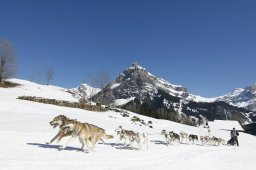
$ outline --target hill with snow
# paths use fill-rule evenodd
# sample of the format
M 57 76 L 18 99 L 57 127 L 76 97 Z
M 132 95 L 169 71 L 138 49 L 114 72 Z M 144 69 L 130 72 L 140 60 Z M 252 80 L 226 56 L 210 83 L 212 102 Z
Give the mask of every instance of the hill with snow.
M 130 111 L 157 118 L 165 119 L 188 124 L 198 124 L 202 123 L 202 117 L 205 117 L 209 120 L 221 119 L 224 120 L 237 120 L 242 123 L 249 123 L 254 121 L 251 115 L 253 115 L 252 111 L 229 104 L 221 100 L 216 100 L 216 98 L 206 98 L 189 93 L 187 89 L 180 85 L 175 85 L 161 78 L 159 78 L 150 73 L 144 68 L 135 63 L 132 66 L 125 70 L 113 81 L 103 89 L 103 101 L 102 98 L 102 93 L 98 93 L 92 97 L 95 102 L 102 102 L 107 105 L 112 105 L 121 107 Z
M 0 133 L 1 137 L 0 144 L 0 169 L 7 170 L 28 170 L 41 169 L 54 170 L 58 169 L 65 170 L 75 169 L 106 170 L 124 170 L 139 169 L 143 170 L 168 169 L 183 169 L 198 170 L 202 169 L 215 170 L 230 169 L 237 170 L 244 169 L 251 170 L 255 168 L 256 141 L 256 137 L 241 132 L 239 136 L 240 147 L 232 146 L 202 146 L 199 144 L 178 144 L 167 146 L 164 137 L 159 134 L 163 129 L 175 131 L 177 133 L 183 131 L 201 136 L 207 134 L 207 128 L 189 126 L 165 120 L 160 120 L 125 111 L 128 117 L 122 116 L 121 112 L 110 111 L 104 112 L 95 112 L 27 101 L 17 99 L 17 96 L 26 95 L 71 101 L 77 101 L 74 97 L 63 88 L 52 86 L 41 85 L 22 80 L 13 79 L 12 81 L 21 84 L 13 88 L 0 88 Z M 71 118 L 77 119 L 82 122 L 92 123 L 105 129 L 108 134 L 114 135 L 113 139 L 109 140 L 104 144 L 101 143 L 97 144 L 95 150 L 89 153 L 78 151 L 81 145 L 77 139 L 64 150 L 58 151 L 59 146 L 66 142 L 69 138 L 64 138 L 59 144 L 55 143 L 48 145 L 45 143 L 53 138 L 57 133 L 59 129 L 52 129 L 49 123 L 53 118 L 59 114 L 63 114 Z M 136 144 L 129 146 L 124 146 L 118 139 L 114 130 L 120 125 L 127 129 L 150 134 L 148 150 L 144 145 L 143 150 L 136 150 Z M 227 140 L 230 138 L 229 131 L 211 127 L 211 135 L 223 138 Z M 135 123 L 130 120 L 135 115 L 146 122 L 151 121 L 153 128 L 139 123 Z
M 230 93 L 227 94 L 223 96 L 218 97 L 216 100 L 219 101 L 224 101 L 232 105 L 239 107 L 245 108 L 252 111 L 256 111 L 256 84 L 255 84 L 248 86 L 244 88 L 238 88 L 234 90 Z
M 69 90 L 64 88 L 50 85 L 42 85 L 31 82 L 26 80 L 16 79 L 9 79 L 9 81 L 19 84 L 17 87 L 13 88 L 1 88 L 1 96 L 3 96 L 9 98 L 16 98 L 20 96 L 32 96 L 45 98 L 50 99 L 64 100 L 74 102 L 79 100 L 72 96 L 72 94 L 67 92 Z M 11 94 L 10 92 L 11 90 Z

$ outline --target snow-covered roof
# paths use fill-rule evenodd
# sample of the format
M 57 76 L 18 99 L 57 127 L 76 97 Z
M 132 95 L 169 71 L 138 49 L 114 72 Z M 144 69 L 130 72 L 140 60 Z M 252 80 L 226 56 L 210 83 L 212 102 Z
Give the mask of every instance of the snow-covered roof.
M 210 127 L 211 128 L 215 130 L 233 130 L 231 129 L 236 128 L 236 130 L 243 131 L 244 131 L 244 130 L 238 121 L 230 120 L 214 120 L 213 122 L 211 121 L 208 122 Z

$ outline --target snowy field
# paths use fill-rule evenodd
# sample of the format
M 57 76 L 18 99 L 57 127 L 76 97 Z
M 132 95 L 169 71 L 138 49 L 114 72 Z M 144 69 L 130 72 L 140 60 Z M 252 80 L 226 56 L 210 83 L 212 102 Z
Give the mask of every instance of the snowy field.
M 73 101 L 77 101 L 72 96 L 63 89 L 58 87 L 40 85 L 20 80 L 13 80 L 23 85 L 17 87 L 8 89 L 0 88 L 0 137 L 0 170 L 7 170 L 11 169 L 15 170 L 54 169 L 68 170 L 72 169 L 109 170 L 135 169 L 146 170 L 164 169 L 197 170 L 215 170 L 226 169 L 239 170 L 243 169 L 248 170 L 252 170 L 256 168 L 256 137 L 241 132 L 239 136 L 240 147 L 230 146 L 202 146 L 198 144 L 178 144 L 167 146 L 164 137 L 159 134 L 163 129 L 172 130 L 178 133 L 182 131 L 199 135 L 205 135 L 207 129 L 188 126 L 164 120 L 158 120 L 142 116 L 138 116 L 146 121 L 153 121 L 153 130 L 147 126 L 141 126 L 131 123 L 130 118 L 135 114 L 130 112 L 130 117 L 122 117 L 119 113 L 111 111 L 105 112 L 92 112 L 79 109 L 75 109 L 31 102 L 15 99 L 19 96 L 24 95 L 59 99 Z M 81 146 L 77 139 L 64 150 L 60 151 L 58 149 L 60 145 L 65 143 L 69 137 L 65 138 L 58 144 L 54 143 L 49 145 L 45 144 L 53 138 L 57 133 L 58 129 L 53 129 L 49 123 L 53 118 L 59 114 L 63 114 L 71 118 L 75 118 L 82 122 L 92 123 L 105 129 L 107 133 L 115 136 L 114 139 L 106 140 L 106 144 L 97 144 L 95 150 L 89 153 L 78 151 Z M 141 132 L 151 133 L 148 150 L 145 145 L 142 150 L 136 150 L 136 145 L 129 147 L 123 146 L 121 142 L 116 139 L 115 130 L 120 124 L 126 129 L 130 129 Z M 221 130 L 213 130 L 212 135 L 229 140 L 229 132 Z

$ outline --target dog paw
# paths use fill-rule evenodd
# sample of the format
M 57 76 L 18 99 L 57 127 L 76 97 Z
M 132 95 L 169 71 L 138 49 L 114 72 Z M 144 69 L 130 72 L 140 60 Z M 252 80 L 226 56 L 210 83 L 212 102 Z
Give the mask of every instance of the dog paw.
M 81 150 L 85 153 L 89 153 L 91 151 L 87 149 L 85 149 Z

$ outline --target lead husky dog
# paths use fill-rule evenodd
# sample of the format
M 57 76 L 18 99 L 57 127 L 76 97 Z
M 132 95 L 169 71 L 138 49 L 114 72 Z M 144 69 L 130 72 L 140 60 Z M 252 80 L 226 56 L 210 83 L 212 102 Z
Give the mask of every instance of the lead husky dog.
M 58 126 L 60 128 L 58 133 L 50 142 L 46 142 L 46 144 L 50 144 L 51 143 L 57 139 L 58 139 L 57 142 L 58 144 L 62 138 L 66 136 L 70 136 L 71 134 L 71 132 L 65 132 L 61 127 L 66 124 L 67 121 L 72 120 L 63 115 L 58 115 L 60 116 L 56 116 L 50 123 L 51 127 L 52 125 L 54 129 L 55 128 Z
M 61 128 L 66 132 L 71 132 L 71 137 L 67 142 L 67 143 L 59 148 L 61 150 L 65 148 L 75 137 L 78 137 L 80 142 L 82 145 L 81 150 L 85 151 L 84 148 L 83 150 L 85 143 L 88 149 L 89 147 L 89 150 L 93 150 L 97 142 L 102 138 L 106 139 L 110 139 L 114 137 L 111 135 L 107 135 L 104 129 L 88 123 L 82 123 L 76 120 L 70 120 L 66 122 L 66 124 Z M 92 146 L 90 148 L 88 142 L 90 142 Z
M 57 139 L 58 139 L 57 142 L 58 143 L 60 142 L 62 138 L 67 136 L 71 136 L 72 132 L 70 131 L 64 131 L 62 127 L 66 125 L 68 121 L 73 120 L 77 120 L 75 119 L 71 119 L 67 117 L 64 115 L 58 115 L 60 116 L 56 116 L 50 123 L 51 126 L 53 126 L 53 128 L 59 127 L 59 131 L 57 135 L 49 142 L 46 142 L 46 144 L 50 144 L 56 140 Z M 95 126 L 96 129 L 97 127 L 98 126 L 93 125 L 91 125 L 92 127 Z M 99 139 L 103 142 L 104 143 L 103 139 Z

